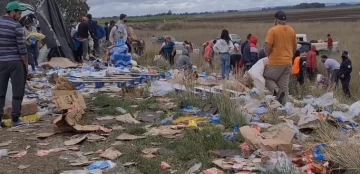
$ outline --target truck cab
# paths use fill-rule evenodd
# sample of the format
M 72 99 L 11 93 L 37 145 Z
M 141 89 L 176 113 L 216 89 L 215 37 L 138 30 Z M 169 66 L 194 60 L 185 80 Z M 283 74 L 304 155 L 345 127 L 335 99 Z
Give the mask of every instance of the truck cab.
M 235 34 L 229 34 L 229 36 L 231 40 L 233 43 L 237 43 L 237 44 L 241 45 L 241 37 L 239 35 Z
M 317 51 L 317 55 L 320 54 L 322 55 L 328 53 L 329 49 L 328 51 L 327 41 L 319 40 L 314 40 L 308 41 L 307 35 L 305 34 L 296 34 L 296 37 L 298 45 L 297 47 L 298 49 L 301 47 L 306 46 L 306 47 L 310 45 L 310 49 L 313 44 L 315 46 Z M 340 51 L 339 46 L 339 42 L 333 42 L 333 49 L 330 51 L 334 52 L 338 52 Z

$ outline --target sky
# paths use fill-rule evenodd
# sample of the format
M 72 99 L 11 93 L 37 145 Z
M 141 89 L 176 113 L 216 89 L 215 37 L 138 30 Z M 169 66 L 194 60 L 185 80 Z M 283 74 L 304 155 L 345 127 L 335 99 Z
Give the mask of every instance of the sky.
M 130 16 L 164 13 L 168 12 L 170 10 L 174 13 L 196 12 L 215 11 L 236 10 L 240 10 L 259 7 L 282 6 L 289 5 L 293 5 L 301 3 L 306 2 L 310 3 L 315 1 L 309 0 L 306 1 L 302 0 L 87 0 L 87 2 L 90 7 L 90 12 L 93 16 L 98 17 L 102 17 L 119 16 L 122 12 Z M 339 3 L 339 0 L 319 0 L 316 2 L 325 3 Z M 359 0 L 347 0 L 344 2 L 359 2 Z

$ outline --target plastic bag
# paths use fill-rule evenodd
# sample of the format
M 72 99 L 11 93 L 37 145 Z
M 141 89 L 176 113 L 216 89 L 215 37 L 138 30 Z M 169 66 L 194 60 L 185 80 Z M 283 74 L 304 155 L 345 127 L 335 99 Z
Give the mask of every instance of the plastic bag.
M 348 112 L 351 117 L 359 116 L 360 114 L 360 101 L 354 103 L 350 106 L 349 111 L 350 112 Z
M 334 100 L 333 93 L 331 92 L 329 93 L 327 93 L 320 97 L 316 99 L 315 100 L 315 104 L 318 106 L 322 107 L 326 107 L 334 104 Z
M 151 86 L 149 90 L 150 92 L 153 96 L 163 96 L 167 94 L 175 91 L 175 89 L 172 85 L 172 84 L 166 81 L 153 81 L 152 83 L 151 81 Z
M 266 66 L 268 62 L 268 57 L 261 59 L 254 65 L 252 67 L 248 72 L 253 81 L 253 83 L 256 88 L 261 91 L 261 92 L 265 90 L 265 78 L 263 76 L 264 71 L 265 67 Z
M 12 104 L 12 96 L 13 98 L 12 86 L 11 82 L 9 79 L 7 90 L 5 101 L 5 106 L 8 106 Z

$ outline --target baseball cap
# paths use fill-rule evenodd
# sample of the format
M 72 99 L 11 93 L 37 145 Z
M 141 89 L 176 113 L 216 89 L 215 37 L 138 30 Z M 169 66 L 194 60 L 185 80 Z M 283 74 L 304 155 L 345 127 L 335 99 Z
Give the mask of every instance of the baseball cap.
M 125 14 L 121 14 L 120 16 L 120 20 L 124 19 L 124 18 L 128 16 Z
M 11 11 L 16 10 L 21 11 L 25 11 L 26 9 L 24 6 L 20 5 L 21 4 L 17 1 L 11 1 L 13 2 L 9 2 L 6 7 L 6 11 Z
M 277 11 L 275 14 L 275 18 L 279 20 L 284 21 L 287 19 L 286 15 L 284 11 Z

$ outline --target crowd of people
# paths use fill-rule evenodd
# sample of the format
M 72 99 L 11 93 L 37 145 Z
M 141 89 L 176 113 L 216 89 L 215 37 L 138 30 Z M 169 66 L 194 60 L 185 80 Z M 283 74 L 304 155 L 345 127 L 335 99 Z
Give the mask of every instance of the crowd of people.
M 318 72 L 317 57 L 317 52 L 316 48 L 313 44 L 310 49 L 303 52 L 297 51 L 297 40 L 295 30 L 286 23 L 287 18 L 285 12 L 281 11 L 276 11 L 274 18 L 274 26 L 269 29 L 266 36 L 264 47 L 258 51 L 257 47 L 258 39 L 254 34 L 248 34 L 245 42 L 243 42 L 239 50 L 238 44 L 231 42 L 228 30 L 223 30 L 219 40 L 212 40 L 207 42 L 203 45 L 204 49 L 203 57 L 209 64 L 212 69 L 214 63 L 214 59 L 219 58 L 221 68 L 221 75 L 222 79 L 228 79 L 231 70 L 238 73 L 240 68 L 245 72 L 249 70 L 261 59 L 267 57 L 268 61 L 265 67 L 263 74 L 266 81 L 265 86 L 277 99 L 281 104 L 285 104 L 288 98 L 289 92 L 293 95 L 297 95 L 299 92 L 297 86 L 304 86 L 306 76 L 313 83 Z M 344 51 L 341 56 L 342 60 L 341 64 L 334 59 L 328 57 L 331 53 L 333 49 L 333 39 L 329 33 L 327 39 L 328 55 L 322 55 L 321 58 L 327 72 L 325 85 L 330 89 L 336 88 L 340 78 L 343 90 L 346 96 L 351 97 L 349 86 L 351 77 L 352 67 L 351 61 L 348 52 Z

